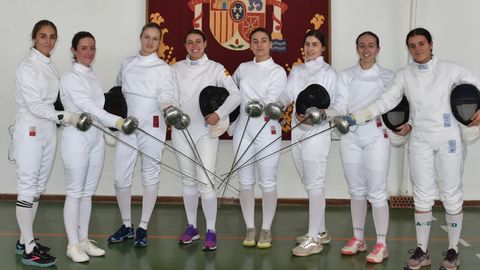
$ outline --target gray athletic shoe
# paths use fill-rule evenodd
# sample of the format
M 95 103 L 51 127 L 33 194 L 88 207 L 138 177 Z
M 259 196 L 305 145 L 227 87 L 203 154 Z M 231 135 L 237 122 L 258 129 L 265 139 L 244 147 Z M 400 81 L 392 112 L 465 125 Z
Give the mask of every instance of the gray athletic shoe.
M 432 265 L 431 264 L 431 259 L 427 252 L 425 252 L 419 247 L 418 247 L 414 250 L 410 250 L 409 253 L 412 254 L 411 256 L 405 263 L 404 269 L 407 270 L 417 270 L 424 266 Z
M 459 266 L 460 262 L 458 256 L 459 255 L 452 247 L 451 249 L 447 249 L 449 250 L 442 255 L 444 255 L 444 259 L 441 264 L 440 266 L 440 270 L 457 270 Z
M 248 247 L 252 247 L 256 245 L 255 236 L 256 236 L 256 232 L 255 228 L 248 228 L 246 232 L 246 234 L 245 238 L 243 242 L 243 246 Z
M 259 240 L 257 244 L 257 248 L 261 248 L 262 249 L 266 248 L 270 248 L 272 244 L 271 245 L 272 240 L 271 231 L 262 229 L 260 233 L 260 235 Z
M 304 242 L 303 242 L 294 248 L 292 250 L 292 254 L 296 256 L 302 256 L 300 257 L 308 256 L 319 253 L 323 250 L 323 248 L 322 244 L 317 241 L 316 241 L 311 237 L 307 237 Z
M 327 231 L 320 234 L 318 234 L 319 243 L 322 244 L 329 244 L 331 241 L 331 237 L 328 233 L 328 231 Z M 308 234 L 303 235 L 298 237 L 296 237 L 296 242 L 297 244 L 301 244 L 303 242 L 308 238 Z

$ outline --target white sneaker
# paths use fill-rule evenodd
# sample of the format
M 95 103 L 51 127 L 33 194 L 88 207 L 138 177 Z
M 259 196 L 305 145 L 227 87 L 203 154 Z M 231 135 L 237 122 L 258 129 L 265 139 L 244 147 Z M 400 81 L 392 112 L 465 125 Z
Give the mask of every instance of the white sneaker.
M 316 241 L 311 237 L 307 237 L 306 240 L 294 248 L 292 250 L 292 254 L 296 256 L 300 256 L 305 257 L 303 256 L 308 256 L 319 253 L 323 250 L 323 248 L 322 244 L 317 241 Z
M 89 261 L 89 257 L 88 256 L 82 248 L 78 242 L 77 244 L 71 245 L 70 244 L 67 248 L 66 256 L 70 258 L 75 262 L 85 262 Z
M 96 242 L 87 238 L 79 243 L 81 247 L 87 255 L 96 257 L 105 255 L 105 251 L 102 249 L 94 245 L 93 242 L 97 243 Z
M 331 242 L 331 238 L 330 233 L 329 235 L 327 230 L 326 232 L 325 232 L 318 234 L 319 243 L 322 244 L 328 244 Z M 296 242 L 297 244 L 301 244 L 303 242 L 308 238 L 308 234 L 303 235 L 298 237 L 296 237 Z
M 379 243 L 377 243 L 374 248 L 366 257 L 366 261 L 370 263 L 379 263 L 383 262 L 383 260 L 388 258 L 389 255 L 387 247 L 383 244 Z
M 359 252 L 363 252 L 367 250 L 367 248 L 366 244 L 364 240 L 360 240 L 354 237 L 352 237 L 349 241 L 347 245 L 346 245 L 341 249 L 341 253 L 345 255 L 354 255 L 358 253 Z

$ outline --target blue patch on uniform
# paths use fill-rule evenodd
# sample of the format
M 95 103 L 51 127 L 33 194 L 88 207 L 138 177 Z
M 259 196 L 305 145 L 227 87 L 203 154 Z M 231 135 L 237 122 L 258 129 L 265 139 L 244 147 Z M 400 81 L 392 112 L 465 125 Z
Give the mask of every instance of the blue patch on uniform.
M 444 113 L 443 116 L 444 127 L 451 127 L 451 117 L 450 113 Z
M 448 152 L 451 153 L 456 153 L 456 140 L 449 140 L 448 143 Z

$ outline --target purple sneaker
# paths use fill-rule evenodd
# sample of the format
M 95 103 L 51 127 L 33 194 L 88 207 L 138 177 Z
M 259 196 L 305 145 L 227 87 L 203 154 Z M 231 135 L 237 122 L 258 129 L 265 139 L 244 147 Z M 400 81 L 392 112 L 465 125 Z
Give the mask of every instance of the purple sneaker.
M 193 240 L 198 240 L 200 237 L 198 231 L 198 229 L 193 226 L 194 225 L 188 224 L 186 229 L 184 233 L 179 237 L 179 243 L 182 244 L 188 244 L 192 243 Z
M 203 243 L 203 247 L 202 247 L 204 251 L 211 251 L 216 250 L 217 246 L 217 242 L 216 233 L 215 231 L 209 229 L 206 233 L 205 239 Z

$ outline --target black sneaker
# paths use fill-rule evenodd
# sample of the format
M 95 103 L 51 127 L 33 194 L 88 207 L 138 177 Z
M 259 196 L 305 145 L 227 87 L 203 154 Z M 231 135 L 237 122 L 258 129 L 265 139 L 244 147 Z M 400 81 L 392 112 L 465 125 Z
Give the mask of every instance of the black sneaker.
M 24 252 L 21 259 L 22 264 L 32 266 L 45 268 L 46 267 L 50 267 L 56 264 L 56 258 L 52 256 L 45 252 L 40 251 L 40 249 L 36 246 L 35 246 L 32 252 L 28 254 L 26 254 L 24 250 Z
M 456 249 L 450 248 L 452 249 L 448 249 L 447 252 L 443 253 L 444 257 L 444 259 L 441 264 L 439 269 L 442 270 L 457 270 L 459 266 L 460 262 L 458 256 L 459 254 L 454 250 Z
M 427 252 L 424 252 L 419 246 L 415 249 L 409 250 L 409 253 L 413 255 L 407 260 L 406 260 L 404 268 L 406 270 L 414 269 L 415 270 L 422 268 L 420 267 L 431 265 L 431 259 Z
M 134 237 L 134 235 L 133 224 L 132 227 L 127 227 L 124 225 L 122 225 L 116 232 L 107 239 L 109 243 L 118 243 L 123 241 L 127 239 L 130 239 Z
M 137 247 L 144 247 L 148 245 L 147 238 L 147 230 L 144 229 L 140 227 L 138 227 L 136 231 L 135 239 L 134 242 L 134 246 Z
M 15 252 L 17 255 L 21 255 L 23 254 L 25 249 L 25 245 L 20 243 L 18 239 L 16 243 L 16 248 Z M 51 249 L 50 247 L 44 246 L 39 243 L 39 238 L 36 238 L 34 239 L 37 246 L 41 252 L 46 252 L 48 253 Z

